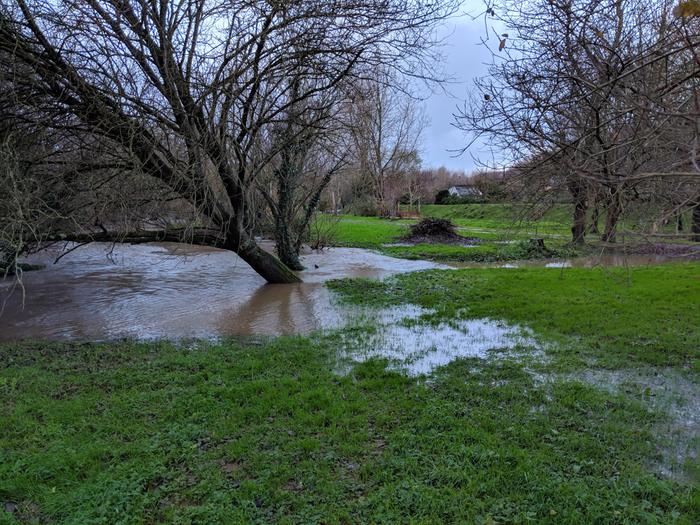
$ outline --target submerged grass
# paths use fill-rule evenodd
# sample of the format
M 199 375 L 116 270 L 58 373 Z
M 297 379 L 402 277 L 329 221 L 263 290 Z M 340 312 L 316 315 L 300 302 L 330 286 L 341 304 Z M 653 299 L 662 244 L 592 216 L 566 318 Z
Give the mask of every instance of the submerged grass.
M 527 241 L 517 241 L 511 244 L 504 244 L 493 242 L 482 242 L 473 246 L 464 246 L 445 244 L 417 244 L 413 246 L 383 246 L 380 251 L 387 255 L 411 260 L 418 259 L 446 262 L 490 262 L 553 258 L 563 258 L 574 257 L 580 254 L 580 250 L 560 242 L 547 242 L 545 250 L 534 249 Z
M 653 425 L 663 417 L 634 401 L 574 381 L 539 383 L 516 362 L 464 359 L 443 368 L 429 382 L 386 370 L 385 362 L 375 359 L 356 365 L 346 377 L 334 374 L 335 351 L 328 344 L 304 338 L 284 338 L 254 346 L 233 342 L 185 347 L 162 343 L 64 344 L 10 344 L 0 348 L 0 388 L 3 431 L 0 435 L 0 479 L 1 523 L 589 523 L 697 523 L 700 513 L 697 488 L 652 475 L 645 466 L 655 455 Z
M 681 366 L 700 372 L 700 263 L 689 263 L 645 267 L 597 269 L 568 268 L 559 270 L 542 268 L 429 271 L 400 275 L 384 281 L 342 280 L 332 281 L 329 286 L 342 294 L 346 301 L 380 305 L 408 303 L 435 309 L 437 319 L 491 317 L 526 324 L 539 334 L 564 343 L 559 357 L 566 362 L 591 357 L 602 366 L 626 366 L 633 362 L 663 366 Z

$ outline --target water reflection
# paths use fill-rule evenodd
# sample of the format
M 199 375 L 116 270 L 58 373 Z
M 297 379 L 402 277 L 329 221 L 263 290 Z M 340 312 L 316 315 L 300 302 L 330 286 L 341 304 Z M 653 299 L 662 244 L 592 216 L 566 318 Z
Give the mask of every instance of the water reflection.
M 233 335 L 306 333 L 315 329 L 343 326 L 348 312 L 332 303 L 330 293 L 321 283 L 331 278 L 346 277 L 381 278 L 395 273 L 445 267 L 431 262 L 399 260 L 364 250 L 338 248 L 308 254 L 302 260 L 309 269 L 301 273 L 304 283 L 292 285 L 269 285 L 233 253 L 216 249 L 174 244 L 115 245 L 95 243 L 75 250 L 53 264 L 62 249 L 55 247 L 32 258 L 30 262 L 47 264 L 46 269 L 24 274 L 21 288 L 6 280 L 0 287 L 4 308 L 0 321 L 0 340 L 32 339 L 51 340 L 71 339 L 96 340 L 123 338 L 211 338 Z
M 481 358 L 494 357 L 497 351 L 499 357 L 521 357 L 525 355 L 541 357 L 542 353 L 528 329 L 491 319 L 457 320 L 435 324 L 420 322 L 420 317 L 430 312 L 417 308 L 384 311 L 380 319 L 363 330 L 341 332 L 339 345 L 341 356 L 360 362 L 374 357 L 388 359 L 393 367 L 404 371 L 410 375 L 430 374 L 435 368 L 446 365 L 457 358 Z

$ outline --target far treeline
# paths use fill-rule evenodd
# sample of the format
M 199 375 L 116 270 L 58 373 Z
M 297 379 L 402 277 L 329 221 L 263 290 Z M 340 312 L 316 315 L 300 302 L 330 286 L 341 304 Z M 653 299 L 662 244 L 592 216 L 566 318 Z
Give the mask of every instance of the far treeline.
M 402 205 L 433 201 L 439 191 L 466 181 L 444 170 L 421 170 L 420 139 L 427 120 L 417 95 L 423 86 L 436 88 L 442 81 L 439 27 L 460 10 L 460 0 L 369 0 L 184 0 L 180 2 L 147 2 L 143 0 L 0 0 L 0 253 L 2 266 L 50 241 L 176 241 L 211 245 L 234 251 L 270 283 L 296 282 L 300 250 L 319 210 L 392 216 Z M 586 0 L 580 1 L 486 2 L 484 45 L 493 45 L 493 63 L 454 119 L 469 140 L 492 146 L 499 169 L 488 168 L 465 183 L 478 186 L 484 199 L 534 202 L 574 202 L 572 241 L 579 242 L 602 219 L 602 240 L 614 243 L 619 222 L 631 206 L 643 205 L 659 227 L 682 216 L 692 216 L 692 230 L 700 237 L 700 201 L 698 153 L 700 146 L 700 7 L 697 1 Z M 277 257 L 261 249 L 255 238 L 264 229 L 276 240 Z

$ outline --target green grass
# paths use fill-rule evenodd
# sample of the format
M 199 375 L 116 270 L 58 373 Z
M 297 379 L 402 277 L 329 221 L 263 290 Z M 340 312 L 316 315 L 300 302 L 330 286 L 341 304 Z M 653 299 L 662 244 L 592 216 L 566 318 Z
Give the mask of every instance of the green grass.
M 645 267 L 606 269 L 587 269 L 569 268 L 558 270 L 545 268 L 432 271 L 404 274 L 384 281 L 340 280 L 331 282 L 329 286 L 343 295 L 347 301 L 369 304 L 387 305 L 410 303 L 437 310 L 437 318 L 446 320 L 461 316 L 472 318 L 491 317 L 527 324 L 538 333 L 563 342 L 562 357 L 593 356 L 602 366 L 627 366 L 631 364 L 649 364 L 661 366 L 683 366 L 700 372 L 700 263 Z
M 458 359 L 427 377 L 407 377 L 377 358 L 353 366 L 347 374 L 339 374 L 339 342 L 359 326 L 324 335 L 190 344 L 116 342 L 99 344 L 0 344 L 0 524 L 35 523 L 81 524 L 210 523 L 389 523 L 700 524 L 700 479 L 697 466 L 687 465 L 688 479 L 671 479 L 658 474 L 665 446 L 674 438 L 663 434 L 670 416 L 644 402 L 655 392 L 610 392 L 570 378 L 590 369 L 672 371 L 697 382 L 700 365 L 700 263 L 624 269 L 495 269 L 422 272 L 397 276 L 384 281 L 340 280 L 329 283 L 343 301 L 379 307 L 411 303 L 435 310 L 423 320 L 428 323 L 473 318 L 500 319 L 530 327 L 545 350 L 547 359 Z M 380 248 L 387 254 L 457 261 L 468 253 L 486 260 L 527 257 L 522 244 L 485 243 L 476 248 L 435 245 Z M 340 245 L 379 248 L 404 233 L 409 222 L 344 216 L 338 227 Z M 499 220 L 493 207 L 489 217 L 456 221 Z
M 409 232 L 409 226 L 416 222 L 412 220 L 395 220 L 345 215 L 339 217 L 337 222 L 333 227 L 332 244 L 338 246 L 377 249 L 388 255 L 409 259 L 427 259 L 437 261 L 474 262 L 487 262 L 550 257 L 568 257 L 576 254 L 573 250 L 565 246 L 565 241 L 558 239 L 547 239 L 547 246 L 551 250 L 550 254 L 535 253 L 525 249 L 523 244 L 507 245 L 495 241 L 510 240 L 524 240 L 534 235 L 550 235 L 553 230 L 549 228 L 546 233 L 536 231 L 542 226 L 532 227 L 530 232 L 522 229 L 523 225 L 517 226 L 514 221 L 515 207 L 504 205 L 458 205 L 454 206 L 423 206 L 424 215 L 444 216 L 450 218 L 460 226 L 459 233 L 464 236 L 480 238 L 480 246 L 467 248 L 448 244 L 421 244 L 414 246 L 383 246 L 398 242 Z M 463 218 L 470 215 L 478 215 L 486 213 L 490 218 L 486 220 Z M 440 215 L 432 210 L 438 210 L 445 213 Z
M 333 243 L 338 246 L 370 248 L 375 248 L 387 243 L 391 243 L 408 232 L 408 225 L 412 221 L 396 221 L 371 217 L 342 215 L 333 230 Z
M 379 251 L 391 256 L 407 259 L 424 259 L 445 262 L 488 262 L 573 257 L 579 254 L 579 250 L 556 241 L 549 240 L 546 244 L 547 252 L 531 248 L 526 241 L 521 241 L 511 244 L 504 244 L 485 242 L 469 247 L 446 244 L 417 244 L 413 246 L 392 246 L 382 247 Z
M 408 259 L 425 259 L 444 262 L 486 262 L 509 261 L 521 259 L 566 258 L 586 254 L 586 249 L 571 247 L 568 243 L 570 239 L 571 205 L 559 204 L 543 210 L 527 204 L 464 204 L 460 205 L 425 205 L 421 207 L 422 216 L 449 219 L 458 226 L 458 233 L 466 237 L 479 239 L 480 243 L 477 247 L 463 247 L 447 244 L 420 244 L 413 246 L 383 246 L 398 242 L 409 232 L 408 228 L 416 220 L 394 220 L 346 215 L 340 216 L 333 230 L 332 245 L 377 249 L 388 255 Z M 550 253 L 545 254 L 528 251 L 524 242 L 533 237 L 544 237 Z M 640 229 L 641 212 L 636 208 L 620 225 L 621 229 Z M 670 238 L 659 238 L 659 242 L 685 242 Z M 597 236 L 588 235 L 588 239 L 595 244 Z M 503 244 L 503 241 L 520 241 L 515 244 Z M 670 232 L 672 225 L 666 225 L 664 231 Z
M 284 338 L 260 346 L 234 342 L 188 348 L 163 343 L 65 344 L 21 344 L 0 346 L 0 413 L 4 425 L 0 437 L 0 500 L 17 506 L 12 513 L 0 511 L 0 523 L 545 523 L 697 523 L 700 516 L 697 488 L 657 477 L 647 467 L 656 455 L 654 428 L 664 418 L 632 400 L 571 381 L 536 382 L 517 362 L 462 360 L 442 369 L 429 383 L 386 370 L 384 362 L 373 360 L 356 366 L 348 376 L 334 374 L 335 353 L 327 344 L 303 338 Z
M 535 234 L 561 234 L 566 235 L 570 233 L 571 205 L 559 204 L 545 210 L 538 210 L 536 206 L 525 204 L 466 204 L 462 205 L 425 205 L 421 207 L 421 216 L 451 219 L 458 226 L 470 228 L 500 230 L 505 234 L 516 234 L 520 232 L 525 232 Z

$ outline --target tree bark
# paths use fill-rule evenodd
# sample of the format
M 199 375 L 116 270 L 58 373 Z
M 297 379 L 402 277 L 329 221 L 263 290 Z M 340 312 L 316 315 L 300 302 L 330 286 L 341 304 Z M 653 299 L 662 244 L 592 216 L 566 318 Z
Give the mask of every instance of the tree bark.
M 234 251 L 262 277 L 270 284 L 283 284 L 298 283 L 303 281 L 294 272 L 274 255 L 261 249 L 256 243 L 252 242 Z
M 586 190 L 579 181 L 574 181 L 569 184 L 569 190 L 573 198 L 574 205 L 573 218 L 573 224 L 571 229 L 572 235 L 572 243 L 581 244 L 585 241 L 586 227 L 586 215 L 588 206 Z
M 599 230 L 598 223 L 600 216 L 600 212 L 599 205 L 597 202 L 593 209 L 590 222 L 588 229 L 588 233 L 593 234 L 599 234 Z
M 292 237 L 291 227 L 287 217 L 283 217 L 280 213 L 276 219 L 275 235 L 276 249 L 278 255 L 281 261 L 291 269 L 299 271 L 305 269 L 299 258 L 299 252 L 296 248 L 296 244 Z
M 700 242 L 700 201 L 694 207 L 692 213 L 692 226 L 691 230 L 693 234 L 691 238 L 694 242 Z
M 606 211 L 606 215 L 605 228 L 601 238 L 603 242 L 616 243 L 616 231 L 617 225 L 621 212 L 621 206 L 619 192 L 614 192 L 611 196 L 608 207 Z

